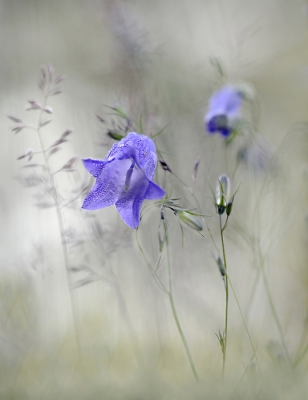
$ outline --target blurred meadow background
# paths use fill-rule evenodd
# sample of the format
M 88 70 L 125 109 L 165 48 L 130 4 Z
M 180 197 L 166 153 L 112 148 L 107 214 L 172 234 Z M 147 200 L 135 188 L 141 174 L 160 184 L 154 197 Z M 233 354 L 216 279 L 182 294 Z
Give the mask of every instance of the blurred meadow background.
M 0 213 L 1 217 L 0 286 L 0 399 L 274 399 L 305 399 L 308 391 L 308 252 L 307 198 L 308 165 L 308 3 L 303 0 L 230 1 L 196 0 L 162 1 L 136 0 L 0 0 L 1 158 Z M 182 208 L 204 215 L 202 236 L 166 208 L 174 303 L 200 379 L 196 382 L 172 313 L 168 296 L 158 286 L 153 278 L 153 268 L 163 283 L 168 283 L 166 242 L 160 246 L 163 222 L 159 202 L 144 202 L 141 222 L 137 233 L 123 223 L 114 206 L 96 211 L 81 210 L 81 204 L 93 183 L 80 158 L 104 159 L 114 142 L 113 134 L 134 131 L 152 137 L 166 127 L 155 139 L 159 160 L 155 179 Z M 231 141 L 206 132 L 203 121 L 211 94 L 221 87 L 240 83 L 248 94 L 243 113 L 243 124 Z M 224 379 L 222 375 L 222 350 L 217 336 L 224 331 L 225 289 L 215 258 L 222 255 L 219 224 L 212 192 L 220 174 L 227 174 L 231 181 L 231 194 L 238 189 L 224 236 L 230 282 L 228 343 Z M 34 109 L 45 100 L 38 85 L 43 72 L 59 81 L 47 104 L 39 132 L 48 156 L 43 158 L 37 128 L 41 111 Z

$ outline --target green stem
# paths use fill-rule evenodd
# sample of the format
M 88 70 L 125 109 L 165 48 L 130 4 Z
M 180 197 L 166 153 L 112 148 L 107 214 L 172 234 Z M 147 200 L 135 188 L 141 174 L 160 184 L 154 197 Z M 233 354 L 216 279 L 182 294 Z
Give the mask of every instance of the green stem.
M 303 358 L 307 353 L 308 351 L 308 346 L 306 346 L 304 350 L 302 352 L 300 356 L 298 356 L 295 358 L 293 367 L 295 368 L 298 364 Z
M 181 338 L 188 358 L 192 371 L 197 382 L 199 382 L 199 378 L 194 361 L 191 354 L 188 344 L 186 339 L 180 322 L 178 316 L 175 305 L 173 296 L 172 281 L 171 267 L 169 249 L 169 242 L 168 235 L 166 235 L 167 260 L 168 268 L 168 272 L 169 290 L 168 295 L 173 315 Z
M 306 341 L 308 330 L 308 315 L 306 315 L 305 324 L 301 337 L 296 353 L 295 358 L 294 356 L 293 367 L 295 368 L 305 354 L 308 350 L 308 348 L 307 346 L 303 349 L 304 346 Z
M 152 276 L 160 290 L 161 290 L 165 293 L 168 294 L 168 292 L 165 287 L 164 285 L 158 276 L 155 269 L 153 268 L 151 264 L 148 260 L 144 252 L 140 242 L 139 239 L 138 233 L 138 229 L 136 229 L 136 236 L 138 247 L 140 251 L 142 256 L 144 259 L 149 270 L 152 275 Z
M 225 371 L 226 357 L 227 344 L 228 326 L 228 317 L 229 295 L 229 280 L 228 275 L 226 272 L 225 279 L 225 319 L 224 336 L 223 357 L 222 375 L 224 376 Z M 222 246 L 223 258 L 224 262 L 224 266 L 227 272 L 227 266 L 225 249 L 223 232 L 221 215 L 219 215 L 220 225 L 221 242 Z
M 243 321 L 244 325 L 246 331 L 252 348 L 254 357 L 256 358 L 256 361 L 258 365 L 259 369 L 262 375 L 262 372 L 258 359 L 256 351 L 256 349 L 253 344 L 251 336 L 249 332 L 247 324 L 240 306 L 238 298 L 236 294 L 230 278 L 229 279 L 230 287 L 231 287 L 234 297 L 238 306 L 239 311 Z

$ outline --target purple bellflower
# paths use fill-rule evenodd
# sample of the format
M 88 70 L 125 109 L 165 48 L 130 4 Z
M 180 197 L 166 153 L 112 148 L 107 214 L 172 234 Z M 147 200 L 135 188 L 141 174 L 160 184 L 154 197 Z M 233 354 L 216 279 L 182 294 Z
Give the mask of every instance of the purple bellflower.
M 244 96 L 242 92 L 231 86 L 226 86 L 219 90 L 214 93 L 210 99 L 209 104 L 209 108 L 208 112 L 205 116 L 204 121 L 207 131 L 210 133 L 220 132 L 224 137 L 228 137 L 234 129 L 235 125 L 238 120 L 240 116 L 241 108 Z
M 96 160 L 89 158 L 82 160 L 85 167 L 96 179 L 94 186 L 85 198 L 83 203 L 82 208 L 88 210 L 95 210 L 115 205 L 123 221 L 130 227 L 135 229 L 139 226 L 141 206 L 145 199 L 152 200 L 156 200 L 162 198 L 165 194 L 164 190 L 152 181 L 155 172 L 157 161 L 156 150 L 154 142 L 146 136 L 131 132 L 118 143 L 114 144 L 104 160 Z

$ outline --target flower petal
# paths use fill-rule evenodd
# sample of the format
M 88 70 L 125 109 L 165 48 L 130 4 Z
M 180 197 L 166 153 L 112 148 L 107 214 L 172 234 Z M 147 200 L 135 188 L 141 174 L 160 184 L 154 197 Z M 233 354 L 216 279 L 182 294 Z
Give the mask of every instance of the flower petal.
M 230 117 L 236 115 L 239 111 L 242 104 L 243 96 L 239 91 L 232 87 L 227 86 L 219 90 L 213 94 L 211 98 L 209 103 L 209 107 L 208 118 L 214 115 L 225 114 Z
M 150 181 L 149 184 L 149 185 L 145 194 L 145 199 L 152 200 L 156 200 L 161 198 L 166 194 L 164 190 L 154 182 Z
M 123 184 L 123 190 L 119 196 L 118 200 L 115 204 L 118 211 L 121 217 L 125 223 L 129 226 L 134 229 L 138 227 L 140 220 L 140 213 L 142 204 L 145 198 L 145 194 L 149 186 L 149 182 L 143 171 L 137 168 L 134 168 L 130 181 L 128 190 L 125 189 Z
M 209 109 L 204 119 L 205 125 L 209 133 L 220 132 L 223 136 L 228 137 L 231 133 L 238 118 L 240 118 L 241 111 L 241 107 L 243 102 L 243 94 L 235 87 L 230 86 L 226 86 L 219 90 L 214 93 L 211 98 L 209 102 Z
M 149 138 L 143 135 L 138 134 L 134 132 L 130 132 L 128 135 L 117 144 L 115 144 L 108 154 L 107 161 L 110 157 L 114 157 L 118 159 L 133 159 L 136 163 L 138 167 L 144 171 L 148 179 L 150 180 L 153 178 L 156 167 L 157 161 L 155 145 L 153 141 Z
M 124 199 L 123 198 L 116 203 L 116 207 L 122 219 L 127 225 L 133 229 L 136 229 L 139 225 L 140 221 L 140 217 L 141 207 L 144 200 L 144 195 L 141 195 L 141 194 L 137 196 Z
M 130 160 L 114 160 L 113 162 L 105 163 L 103 168 L 92 189 L 86 197 L 82 206 L 82 208 L 90 210 L 94 210 L 107 207 L 114 204 L 118 199 L 121 192 L 121 187 L 124 187 L 126 172 L 130 164 Z
M 93 175 L 96 178 L 100 175 L 106 162 L 104 161 L 88 158 L 86 159 L 82 159 L 83 164 L 87 171 Z
M 107 207 L 114 204 L 117 199 L 116 192 L 114 187 L 110 187 L 110 185 L 105 185 L 99 182 L 96 182 L 92 189 L 89 193 L 85 198 L 82 207 L 84 209 L 91 210 L 95 210 Z

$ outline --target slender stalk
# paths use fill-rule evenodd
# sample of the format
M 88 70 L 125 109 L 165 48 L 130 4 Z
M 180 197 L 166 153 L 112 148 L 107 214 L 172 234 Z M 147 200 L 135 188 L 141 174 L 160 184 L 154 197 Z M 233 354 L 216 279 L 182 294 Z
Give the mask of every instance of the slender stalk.
M 226 357 L 227 344 L 228 328 L 228 317 L 229 295 L 229 280 L 228 275 L 226 272 L 225 279 L 225 316 L 224 337 L 223 354 L 223 358 L 222 375 L 224 376 L 225 371 Z M 221 242 L 223 255 L 224 265 L 224 266 L 227 272 L 227 266 L 225 249 L 223 231 L 221 214 L 220 216 L 219 214 L 220 226 Z
M 259 369 L 262 375 L 262 372 L 257 355 L 255 346 L 253 344 L 251 336 L 249 332 L 247 324 L 240 306 L 238 298 L 236 294 L 230 278 L 228 278 L 229 282 L 231 288 L 235 299 L 238 306 L 239 311 L 243 321 L 245 329 L 247 334 L 253 351 L 253 355 L 256 359 Z
M 276 323 L 277 328 L 280 336 L 282 346 L 289 365 L 292 365 L 292 361 L 284 338 L 283 332 L 273 301 L 270 291 L 269 285 L 267 280 L 264 268 L 264 262 L 262 258 L 260 261 L 261 273 L 265 289 L 272 314 Z
M 292 361 L 287 347 L 285 341 L 282 328 L 279 320 L 271 294 L 265 271 L 265 265 L 264 256 L 261 249 L 260 240 L 256 241 L 255 249 L 258 257 L 259 263 L 259 270 L 260 270 L 264 286 L 267 296 L 271 311 L 277 327 L 279 334 L 282 346 L 289 365 L 291 365 Z M 259 220 L 260 218 L 259 212 L 259 208 L 257 206 L 257 211 L 255 215 L 256 222 L 256 226 L 260 226 Z M 261 190 L 260 195 L 261 197 Z
M 260 232 L 260 211 L 258 205 L 260 203 L 262 195 L 266 182 L 266 178 L 265 178 L 258 193 L 255 192 L 255 189 L 257 185 L 256 181 L 253 182 L 252 189 L 253 194 L 254 192 L 255 203 L 254 223 L 252 224 L 255 228 L 256 231 L 255 236 L 258 239 L 253 241 L 253 250 L 255 254 L 253 259 L 257 260 L 257 264 L 258 270 L 253 286 L 248 304 L 251 306 L 255 297 L 260 275 L 262 278 L 268 300 L 273 317 L 277 327 L 283 349 L 287 360 L 290 365 L 293 364 L 287 347 L 285 341 L 281 325 L 279 321 L 278 317 L 272 297 L 270 293 L 270 289 L 268 283 L 265 271 L 265 267 L 264 256 L 261 249 L 260 240 L 261 233 Z
M 175 305 L 173 296 L 172 279 L 171 267 L 169 249 L 169 242 L 168 235 L 166 235 L 166 242 L 167 256 L 168 274 L 169 290 L 168 295 L 173 315 L 182 341 L 189 361 L 192 371 L 197 382 L 199 382 L 199 378 L 193 358 L 186 339 L 180 322 L 179 319 Z
M 308 346 L 306 346 L 304 350 L 302 352 L 300 356 L 298 356 L 295 358 L 293 367 L 295 368 L 307 353 L 308 351 Z
M 71 307 L 72 311 L 73 319 L 73 323 L 75 331 L 76 341 L 79 353 L 80 353 L 80 340 L 78 330 L 76 314 L 76 309 L 73 295 L 72 286 L 72 282 L 71 277 L 69 271 L 69 261 L 66 243 L 65 237 L 64 224 L 60 207 L 60 204 L 57 191 L 55 182 L 52 171 L 50 165 L 48 155 L 44 145 L 44 142 L 42 137 L 41 128 L 44 111 L 47 104 L 47 95 L 44 94 L 44 105 L 40 112 L 37 129 L 37 132 L 41 148 L 44 158 L 46 168 L 51 187 L 52 194 L 54 199 L 58 222 L 60 234 L 61 242 L 66 273 L 69 291 Z
M 122 312 L 126 320 L 132 339 L 133 343 L 135 347 L 139 357 L 138 361 L 140 361 L 142 365 L 143 363 L 142 355 L 140 351 L 140 347 L 137 335 L 129 313 L 125 299 L 122 292 L 117 278 L 115 273 L 114 273 L 110 258 L 105 248 L 104 244 L 95 237 L 97 243 L 103 250 L 105 254 L 111 277 L 114 288 L 116 292 L 119 304 Z M 100 262 L 103 264 L 104 260 L 102 258 L 100 253 L 95 249 L 94 250 Z
M 139 239 L 138 232 L 138 228 L 136 231 L 136 236 L 138 247 L 141 253 L 141 254 L 145 261 L 147 266 L 149 269 L 155 282 L 161 291 L 162 291 L 167 294 L 168 294 L 168 292 L 164 285 L 158 276 L 155 269 L 153 268 L 151 264 L 148 260 L 144 252 L 140 242 Z
M 169 249 L 169 242 L 167 228 L 166 224 L 164 222 L 165 237 L 167 256 L 168 280 L 168 284 L 169 290 L 168 289 L 157 275 L 157 270 L 154 269 L 151 264 L 148 260 L 142 248 L 138 235 L 138 228 L 136 231 L 136 237 L 138 246 L 142 256 L 144 259 L 159 289 L 163 292 L 168 296 L 171 307 L 172 313 L 184 347 L 191 367 L 192 371 L 197 382 L 199 382 L 199 378 L 196 367 L 183 330 L 179 319 L 175 304 L 173 295 L 171 267 Z
M 305 354 L 308 350 L 308 346 L 307 346 L 303 349 L 304 346 L 307 338 L 308 328 L 308 315 L 306 315 L 305 323 L 303 331 L 301 337 L 296 353 L 295 358 L 294 356 L 293 367 L 295 368 Z

